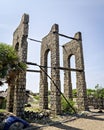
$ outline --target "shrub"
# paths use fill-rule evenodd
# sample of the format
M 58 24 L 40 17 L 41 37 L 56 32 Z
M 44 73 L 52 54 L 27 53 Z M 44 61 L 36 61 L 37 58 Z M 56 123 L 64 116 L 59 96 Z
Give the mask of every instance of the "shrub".
M 39 94 L 38 94 L 33 97 L 37 100 L 39 100 Z
M 62 112 L 70 114 L 74 114 L 74 111 L 72 109 L 63 97 L 61 99 L 61 104 Z M 75 103 L 74 102 L 73 100 L 69 99 L 67 99 L 71 106 L 74 108 Z
M 0 109 L 6 109 L 6 99 L 4 98 L 0 107 Z
M 15 49 L 10 45 L 4 44 L 5 43 L 0 43 L 0 85 L 3 85 L 3 82 L 1 81 L 5 80 L 9 81 L 7 80 L 10 79 L 11 75 L 10 74 L 14 75 L 13 74 L 17 75 L 15 74 L 19 72 L 25 71 L 27 67 L 25 63 L 21 62 L 20 61 L 19 57 Z

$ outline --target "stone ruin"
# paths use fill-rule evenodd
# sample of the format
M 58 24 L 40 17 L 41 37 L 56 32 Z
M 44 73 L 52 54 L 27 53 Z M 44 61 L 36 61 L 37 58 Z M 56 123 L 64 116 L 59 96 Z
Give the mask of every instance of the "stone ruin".
M 8 87 L 7 102 L 7 110 L 10 112 L 12 112 L 18 116 L 21 116 L 22 115 L 24 110 L 25 99 L 26 83 L 26 73 L 22 73 L 18 75 L 17 76 Z M 13 46 L 16 50 L 17 51 L 20 58 L 20 61 L 26 62 L 27 60 L 27 52 L 28 42 L 27 44 L 28 30 L 29 16 L 25 14 L 24 14 L 22 18 L 19 26 L 18 27 L 15 31 L 13 35 Z
M 48 84 L 47 75 L 43 71 L 47 72 L 47 63 L 49 50 L 51 53 L 51 68 L 51 77 L 54 82 L 58 87 L 58 88 L 61 92 L 60 80 L 60 68 L 63 68 L 64 72 L 64 94 L 66 98 L 72 98 L 72 85 L 71 78 L 70 59 L 73 54 L 75 57 L 75 61 L 76 67 L 75 72 L 76 70 L 76 74 L 77 88 L 76 86 L 77 92 L 77 102 L 78 110 L 82 111 L 88 109 L 87 101 L 86 88 L 84 65 L 83 53 L 82 42 L 81 34 L 80 32 L 76 33 L 73 39 L 69 42 L 63 45 L 63 60 L 64 66 L 60 67 L 59 37 L 59 26 L 55 23 L 52 27 L 50 32 L 42 39 L 41 46 L 41 56 L 40 58 L 41 62 L 41 66 L 45 66 L 43 69 L 45 70 L 40 72 L 40 88 L 39 92 L 40 96 L 40 101 L 39 105 L 41 110 L 46 109 L 48 109 Z M 26 84 L 26 73 L 22 73 L 24 74 L 17 75 L 17 80 L 13 79 L 13 81 L 8 87 L 7 106 L 7 110 L 11 112 L 12 112 L 18 116 L 22 115 L 24 111 L 25 98 Z M 25 14 L 22 17 L 20 24 L 13 34 L 13 46 L 16 50 L 17 51 L 21 61 L 26 62 L 27 60 L 27 56 L 28 44 L 27 40 L 28 36 L 29 20 L 29 15 Z M 57 90 L 55 85 L 51 82 L 51 88 L 50 86 L 51 92 L 50 91 L 51 95 L 50 101 L 51 107 L 51 112 L 54 114 L 60 114 L 61 112 L 61 95 L 59 91 Z M 54 69 L 54 67 L 59 68 L 59 69 Z
M 104 109 L 104 98 L 99 98 L 91 97 L 87 97 L 88 102 L 88 106 L 93 106 L 95 110 L 96 109 Z

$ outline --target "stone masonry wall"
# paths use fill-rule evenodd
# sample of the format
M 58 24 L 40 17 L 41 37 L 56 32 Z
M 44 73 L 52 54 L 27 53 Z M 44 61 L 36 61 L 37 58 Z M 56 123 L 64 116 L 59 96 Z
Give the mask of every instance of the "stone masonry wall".
M 51 54 L 51 58 L 50 56 L 51 62 L 51 67 L 60 67 L 59 48 L 59 38 L 58 31 L 59 33 L 59 28 L 57 24 L 54 24 L 52 27 L 50 32 L 42 39 L 41 50 L 41 58 L 40 56 L 41 64 L 42 68 L 45 72 L 41 70 L 40 77 L 40 88 L 39 92 L 40 96 L 40 108 L 43 109 L 48 109 L 48 82 L 47 78 L 48 78 L 46 74 L 47 70 L 48 54 L 50 50 Z M 84 66 L 83 53 L 82 42 L 81 33 L 79 32 L 75 34 L 74 38 L 79 39 L 81 40 L 73 40 L 63 45 L 63 59 L 64 67 L 66 68 L 70 67 L 70 59 L 73 54 L 75 58 L 76 69 L 82 69 L 82 71 L 80 72 L 76 71 L 76 78 L 77 84 L 76 82 L 77 90 L 77 104 L 78 108 L 80 111 L 89 109 L 88 108 L 86 92 L 86 86 L 85 77 Z M 17 75 L 9 85 L 8 87 L 7 104 L 7 110 L 11 112 L 12 112 L 18 116 L 22 116 L 24 112 L 24 108 L 26 87 L 26 73 L 22 73 Z M 26 62 L 27 60 L 27 49 L 28 45 L 27 41 L 28 33 L 29 24 L 28 26 L 29 20 L 29 15 L 25 14 L 24 14 L 18 27 L 15 31 L 13 35 L 13 46 L 16 50 L 17 51 L 20 58 L 20 61 Z M 53 84 L 52 80 L 50 88 L 51 90 L 50 105 L 51 113 L 56 114 L 60 114 L 61 112 L 61 96 L 59 92 L 54 84 L 55 83 L 57 86 L 59 90 L 61 90 L 60 81 L 60 70 L 58 69 L 51 68 L 51 77 L 54 82 Z M 64 94 L 66 98 L 72 98 L 72 89 L 71 76 L 71 72 L 66 70 L 64 70 Z
M 24 110 L 25 93 L 26 81 L 26 73 L 22 73 L 18 75 L 17 75 L 15 79 L 14 77 L 14 83 L 12 82 L 13 83 L 9 85 L 8 88 L 7 105 L 7 110 L 11 112 L 12 112 L 18 116 L 21 116 L 23 114 Z M 20 24 L 16 30 L 15 31 L 13 35 L 13 46 L 16 50 L 17 51 L 20 58 L 20 61 L 26 62 L 27 60 L 27 46 L 28 42 L 27 44 L 28 31 L 29 15 L 25 14 L 22 17 Z
M 77 89 L 76 87 L 77 91 L 77 101 L 78 109 L 80 110 L 84 110 L 88 109 L 87 107 L 87 103 L 86 88 L 85 76 L 84 67 L 83 52 L 82 46 L 82 42 L 81 33 L 79 32 L 75 34 L 74 38 L 79 39 L 80 39 L 79 41 L 75 40 L 71 40 L 71 41 L 63 45 L 63 59 L 64 67 L 67 68 L 69 67 L 70 69 L 70 59 L 73 54 L 75 57 L 76 70 L 77 69 L 81 69 L 84 71 L 80 72 L 76 71 L 76 80 L 77 84 L 76 82 Z M 71 75 L 71 71 L 66 71 L 65 69 L 64 74 L 64 93 L 67 98 L 72 98 L 72 90 Z
M 41 52 L 41 64 L 42 66 L 46 66 L 46 68 L 43 69 L 47 72 L 47 60 L 48 53 L 50 50 L 51 54 L 51 66 L 54 67 L 58 67 L 60 66 L 59 59 L 59 38 L 58 34 L 54 34 L 53 32 L 55 31 L 56 32 L 60 31 L 58 29 L 58 25 L 56 24 L 54 24 L 51 29 L 51 30 L 47 36 L 42 39 Z M 47 109 L 48 107 L 48 83 L 46 74 L 42 71 L 40 75 L 40 108 L 43 109 Z M 53 114 L 59 114 L 61 111 L 61 103 L 60 94 L 56 88 L 56 87 L 51 81 L 51 88 L 50 86 L 51 92 L 51 96 L 50 100 L 51 107 L 50 107 Z M 51 77 L 54 81 L 55 83 L 58 87 L 60 90 L 60 74 L 59 70 L 53 69 L 51 69 Z
M 88 106 L 92 106 L 96 109 L 104 109 L 104 98 L 100 98 L 88 97 Z

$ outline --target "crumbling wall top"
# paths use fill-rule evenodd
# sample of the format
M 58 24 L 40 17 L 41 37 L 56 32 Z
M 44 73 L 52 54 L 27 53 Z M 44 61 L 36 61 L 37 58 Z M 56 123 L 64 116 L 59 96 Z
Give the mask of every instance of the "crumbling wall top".
M 51 31 L 49 32 L 59 32 L 59 28 L 58 24 L 54 24 L 51 28 Z
M 24 15 L 23 15 L 20 23 L 16 30 L 14 31 L 13 36 L 17 35 L 16 36 L 18 35 L 18 37 L 21 36 L 19 37 L 24 36 L 28 36 L 28 27 L 29 19 L 29 15 L 24 13 Z

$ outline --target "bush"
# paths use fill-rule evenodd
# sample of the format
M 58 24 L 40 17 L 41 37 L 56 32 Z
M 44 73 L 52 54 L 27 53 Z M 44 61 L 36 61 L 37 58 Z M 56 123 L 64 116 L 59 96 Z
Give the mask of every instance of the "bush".
M 72 109 L 63 97 L 62 96 L 61 101 L 62 112 L 72 114 L 74 114 L 74 111 Z M 71 106 L 74 108 L 74 106 L 75 104 L 73 100 L 69 99 L 67 99 Z
M 0 109 L 6 109 L 6 99 L 3 99 L 3 101 L 0 107 Z
M 7 79 L 11 79 L 15 78 L 10 76 L 13 75 L 14 77 L 14 73 L 16 76 L 16 72 L 21 72 L 26 71 L 27 66 L 26 63 L 20 62 L 20 60 L 18 54 L 15 49 L 11 46 L 7 44 L 1 43 L 0 44 L 0 86 L 3 85 L 3 79 L 4 81 L 6 80 L 8 84 L 10 82 L 8 82 L 9 80 Z
M 37 100 L 39 100 L 39 94 L 38 94 L 33 97 Z

